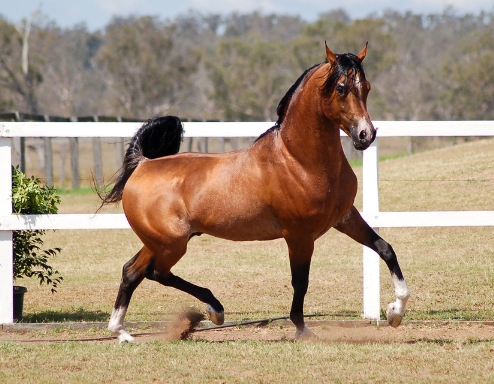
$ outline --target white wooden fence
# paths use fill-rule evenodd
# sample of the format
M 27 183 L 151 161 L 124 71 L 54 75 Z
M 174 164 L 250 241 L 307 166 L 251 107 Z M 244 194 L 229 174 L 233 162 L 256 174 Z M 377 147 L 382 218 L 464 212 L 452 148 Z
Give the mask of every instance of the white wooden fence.
M 11 138 L 18 137 L 131 137 L 141 125 L 137 123 L 87 122 L 0 122 L 0 324 L 13 322 L 13 296 L 12 291 L 13 279 L 12 231 L 32 229 L 115 229 L 130 228 L 123 214 L 96 214 L 12 215 L 11 196 Z M 379 197 L 377 141 L 363 153 L 363 216 L 373 228 L 394 227 L 469 226 L 494 226 L 494 211 L 384 212 L 379 211 Z M 397 121 L 376 121 L 374 126 L 379 127 L 378 137 L 415 136 L 429 137 L 438 136 L 494 136 L 494 121 L 415 122 Z M 232 122 L 215 123 L 203 122 L 184 122 L 185 137 L 257 137 L 273 124 L 268 123 Z M 379 256 L 364 246 L 363 257 L 363 317 L 371 319 L 380 319 Z

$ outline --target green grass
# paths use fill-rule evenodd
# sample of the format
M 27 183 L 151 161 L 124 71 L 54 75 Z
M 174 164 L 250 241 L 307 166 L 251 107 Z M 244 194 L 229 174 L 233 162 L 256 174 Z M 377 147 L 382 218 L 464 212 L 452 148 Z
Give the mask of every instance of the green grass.
M 57 193 L 61 196 L 94 196 L 95 192 L 92 188 L 87 187 L 87 188 L 67 189 L 57 188 Z
M 457 343 L 452 341 L 423 339 L 412 343 L 372 344 L 362 345 L 317 343 L 263 342 L 250 341 L 215 343 L 192 341 L 166 343 L 158 341 L 140 344 L 120 346 L 112 343 L 67 343 L 27 344 L 6 343 L 0 344 L 0 381 L 22 383 L 51 383 L 55 382 L 74 383 L 131 382 L 198 383 L 222 382 L 235 383 L 259 382 L 272 383 L 292 383 L 296 382 L 313 383 L 329 382 L 338 383 L 387 382 L 425 382 L 444 383 L 489 382 L 494 381 L 493 356 L 494 341 L 490 340 L 468 343 Z

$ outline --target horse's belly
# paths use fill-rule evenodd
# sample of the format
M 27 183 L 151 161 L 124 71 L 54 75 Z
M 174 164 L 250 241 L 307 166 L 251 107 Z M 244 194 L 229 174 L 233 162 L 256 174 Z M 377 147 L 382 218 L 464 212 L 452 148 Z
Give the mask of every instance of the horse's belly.
M 270 210 L 269 208 L 258 203 L 247 200 L 241 202 L 231 197 L 230 199 L 222 201 L 218 199 L 202 206 L 200 210 L 192 213 L 191 218 L 191 223 L 193 231 L 205 233 L 217 237 L 237 241 L 268 240 L 280 238 L 282 233 L 282 227 L 280 222 Z

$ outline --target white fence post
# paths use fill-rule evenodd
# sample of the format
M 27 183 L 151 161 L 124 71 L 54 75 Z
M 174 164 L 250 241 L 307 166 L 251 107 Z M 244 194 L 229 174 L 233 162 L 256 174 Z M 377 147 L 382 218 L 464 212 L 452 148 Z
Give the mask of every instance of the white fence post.
M 367 319 L 379 320 L 380 316 L 380 282 L 379 255 L 372 250 L 364 246 L 363 249 L 363 317 Z M 378 169 L 378 148 L 376 139 L 372 145 L 363 152 L 363 213 L 377 216 L 379 212 L 379 192 Z M 379 229 L 373 228 L 377 231 Z
M 12 231 L 8 231 L 0 230 L 0 323 L 13 323 L 13 254 Z M 12 212 L 11 197 L 11 138 L 0 138 L 0 186 L 0 215 L 10 215 Z

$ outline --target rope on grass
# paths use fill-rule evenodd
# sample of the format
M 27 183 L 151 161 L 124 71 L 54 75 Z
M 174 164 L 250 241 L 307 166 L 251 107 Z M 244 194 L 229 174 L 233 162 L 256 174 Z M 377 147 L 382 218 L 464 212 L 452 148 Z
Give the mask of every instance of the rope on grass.
M 290 316 L 284 316 L 282 317 L 268 318 L 257 320 L 247 320 L 236 322 L 231 322 L 219 326 L 215 325 L 207 327 L 195 327 L 192 332 L 198 332 L 235 327 L 246 326 L 256 324 L 259 326 L 265 326 L 275 321 L 284 320 L 288 320 Z M 83 338 L 67 339 L 39 339 L 19 340 L 6 340 L 2 342 L 30 343 L 55 343 L 78 342 L 84 342 L 105 341 L 117 339 L 117 336 L 110 336 L 106 337 Z M 167 333 L 164 331 L 160 331 L 158 332 L 145 332 L 132 334 L 133 337 L 158 335 Z M 304 318 L 308 318 L 322 316 L 328 316 L 331 314 L 321 314 L 310 314 L 304 315 Z

